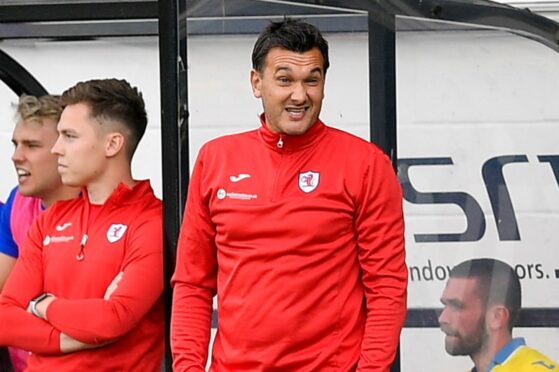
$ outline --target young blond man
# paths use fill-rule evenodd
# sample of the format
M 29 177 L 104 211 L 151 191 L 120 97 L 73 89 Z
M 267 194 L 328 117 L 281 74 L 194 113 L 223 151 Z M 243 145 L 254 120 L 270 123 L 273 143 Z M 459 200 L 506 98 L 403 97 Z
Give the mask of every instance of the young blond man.
M 57 126 L 62 110 L 59 97 L 47 95 L 39 97 L 24 95 L 19 100 L 16 111 L 16 117 L 17 121 L 12 136 L 12 141 L 14 148 L 12 159 L 18 178 L 18 186 L 12 190 L 4 205 L 0 210 L 0 291 L 14 265 L 28 230 L 34 220 L 47 208 L 57 200 L 71 199 L 79 194 L 79 188 L 63 185 L 57 170 L 57 157 L 50 151 L 58 137 Z M 10 348 L 11 363 L 15 372 L 19 372 L 25 369 L 28 352 L 14 348 Z

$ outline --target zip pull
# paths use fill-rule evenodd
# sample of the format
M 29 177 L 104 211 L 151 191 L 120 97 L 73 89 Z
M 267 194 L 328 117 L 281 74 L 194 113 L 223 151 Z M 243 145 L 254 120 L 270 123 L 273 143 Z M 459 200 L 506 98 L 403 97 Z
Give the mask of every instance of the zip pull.
M 82 237 L 80 244 L 80 250 L 78 254 L 76 256 L 76 260 L 81 261 L 85 258 L 85 256 L 84 249 L 88 239 L 88 235 L 86 234 L 85 233 Z
M 282 149 L 284 144 L 283 142 L 283 138 L 280 136 L 278 141 L 277 144 L 277 148 Z

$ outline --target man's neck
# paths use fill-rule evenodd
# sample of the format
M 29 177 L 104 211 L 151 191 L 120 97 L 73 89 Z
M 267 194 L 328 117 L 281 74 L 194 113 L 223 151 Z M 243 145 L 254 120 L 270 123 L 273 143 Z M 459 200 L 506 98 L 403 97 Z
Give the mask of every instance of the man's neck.
M 45 209 L 51 206 L 55 202 L 61 200 L 66 200 L 71 199 L 77 196 L 80 191 L 80 187 L 74 187 L 66 186 L 62 185 L 54 191 L 43 197 L 41 197 L 41 201 Z
M 135 183 L 131 175 L 131 172 L 128 170 L 127 172 L 123 172 L 120 174 L 108 176 L 90 183 L 86 185 L 89 201 L 93 204 L 104 204 L 105 202 L 118 186 L 121 182 L 122 183 L 130 187 L 134 186 Z
M 480 351 L 470 356 L 476 368 L 477 372 L 485 372 L 495 356 L 500 350 L 512 340 L 512 335 L 508 334 L 489 336 L 484 345 Z

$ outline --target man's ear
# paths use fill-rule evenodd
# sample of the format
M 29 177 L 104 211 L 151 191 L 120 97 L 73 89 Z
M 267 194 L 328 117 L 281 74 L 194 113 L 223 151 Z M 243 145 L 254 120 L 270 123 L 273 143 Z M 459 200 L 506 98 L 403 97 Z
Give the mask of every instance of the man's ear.
M 259 72 L 254 69 L 252 69 L 250 73 L 250 77 L 253 94 L 256 98 L 260 98 L 262 97 L 261 90 L 261 82 L 262 78 Z
M 487 311 L 486 316 L 486 321 L 488 329 L 494 331 L 505 328 L 508 328 L 508 325 L 510 317 L 510 313 L 508 309 L 503 305 L 491 305 Z
M 118 132 L 112 132 L 108 134 L 107 133 L 106 150 L 105 148 L 106 157 L 113 157 L 119 153 L 124 147 L 125 141 L 123 134 Z

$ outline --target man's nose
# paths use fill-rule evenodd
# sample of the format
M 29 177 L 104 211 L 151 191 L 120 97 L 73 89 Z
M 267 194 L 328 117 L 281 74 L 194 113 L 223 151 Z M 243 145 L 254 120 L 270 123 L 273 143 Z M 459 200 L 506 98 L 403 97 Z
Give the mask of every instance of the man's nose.
M 440 325 L 448 323 L 447 316 L 446 308 L 443 308 L 438 317 L 439 326 Z
M 13 153 L 11 158 L 12 162 L 17 163 L 24 161 L 24 153 L 23 148 L 22 150 L 20 146 L 15 146 Z
M 307 95 L 307 91 L 305 86 L 303 82 L 299 82 L 301 83 L 294 84 L 293 90 L 291 95 L 291 99 L 295 102 L 302 102 L 306 101 Z
M 58 155 L 62 155 L 60 141 L 61 137 L 60 134 L 50 151 L 53 154 Z

